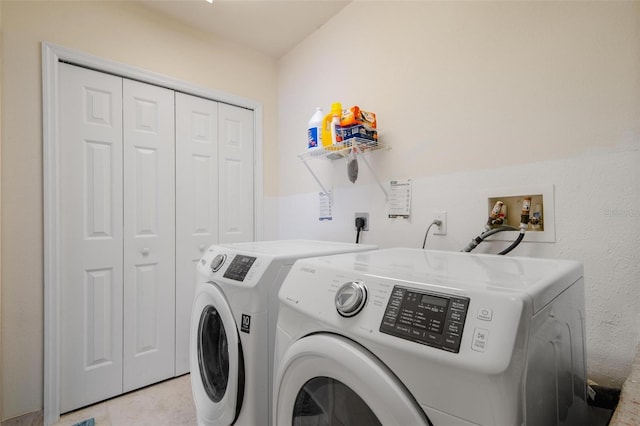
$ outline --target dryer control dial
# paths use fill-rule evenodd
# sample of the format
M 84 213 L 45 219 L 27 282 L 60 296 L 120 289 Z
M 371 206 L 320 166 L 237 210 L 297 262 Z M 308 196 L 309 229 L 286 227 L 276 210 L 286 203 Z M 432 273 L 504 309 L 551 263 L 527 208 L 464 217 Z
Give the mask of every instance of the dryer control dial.
M 345 283 L 337 290 L 335 298 L 335 305 L 339 314 L 344 317 L 352 317 L 359 313 L 365 305 L 367 297 L 367 290 L 363 281 L 353 281 Z
M 211 263 L 210 267 L 212 272 L 217 272 L 223 265 L 225 261 L 227 256 L 224 254 L 217 254 L 219 255 L 215 256 Z

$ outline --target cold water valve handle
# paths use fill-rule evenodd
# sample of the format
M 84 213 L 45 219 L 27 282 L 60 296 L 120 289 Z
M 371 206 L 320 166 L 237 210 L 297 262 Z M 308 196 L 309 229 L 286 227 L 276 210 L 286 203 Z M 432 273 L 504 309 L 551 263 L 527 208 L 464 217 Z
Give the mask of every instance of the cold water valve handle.
M 521 213 L 520 229 L 522 233 L 523 232 L 526 231 L 529 221 L 530 217 L 530 213 L 531 201 L 532 199 L 529 195 L 528 197 L 524 197 L 523 202 Z

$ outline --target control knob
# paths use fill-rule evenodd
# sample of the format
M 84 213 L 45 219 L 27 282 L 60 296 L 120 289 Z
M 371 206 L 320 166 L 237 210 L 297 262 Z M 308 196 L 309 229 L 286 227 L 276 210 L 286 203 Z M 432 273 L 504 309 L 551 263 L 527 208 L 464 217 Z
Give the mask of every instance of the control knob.
M 367 291 L 366 287 L 362 281 L 352 281 L 343 284 L 336 292 L 335 303 L 336 308 L 339 314 L 344 317 L 352 317 L 359 313 L 365 305 L 367 297 Z
M 219 254 L 214 257 L 214 258 L 211 263 L 210 267 L 212 272 L 217 272 L 223 265 L 226 259 L 226 255 L 224 254 Z

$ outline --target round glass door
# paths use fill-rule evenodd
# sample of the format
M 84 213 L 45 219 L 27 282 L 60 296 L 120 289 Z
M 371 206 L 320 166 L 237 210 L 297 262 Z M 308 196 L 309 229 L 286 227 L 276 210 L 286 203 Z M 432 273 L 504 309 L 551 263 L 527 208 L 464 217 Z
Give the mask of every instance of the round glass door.
M 220 402 L 226 392 L 229 376 L 229 357 L 228 342 L 223 323 L 215 307 L 209 305 L 202 311 L 198 329 L 198 357 L 199 369 L 204 389 L 210 399 L 215 402 Z
M 327 377 L 316 377 L 306 382 L 298 394 L 294 404 L 292 426 L 352 425 L 383 426 L 371 409 L 358 394 L 341 382 L 335 379 Z
M 235 320 L 228 302 L 223 292 L 215 283 L 207 282 L 197 286 L 191 319 L 190 354 L 191 383 L 199 424 L 220 424 L 231 425 L 237 420 L 243 404 L 245 380 L 244 360 L 242 347 Z
M 325 426 L 402 425 L 428 426 L 430 422 L 411 394 L 392 372 L 375 356 L 357 343 L 339 335 L 319 333 L 303 337 L 291 343 L 281 355 L 277 357 L 274 379 L 274 424 L 298 426 Z

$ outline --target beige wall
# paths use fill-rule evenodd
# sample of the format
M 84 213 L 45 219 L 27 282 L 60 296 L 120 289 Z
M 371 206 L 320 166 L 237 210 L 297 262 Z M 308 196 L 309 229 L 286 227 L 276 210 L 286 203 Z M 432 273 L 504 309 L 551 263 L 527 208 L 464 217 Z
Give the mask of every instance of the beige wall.
M 259 101 L 264 105 L 264 131 L 265 195 L 277 194 L 276 117 L 276 65 L 274 60 L 253 51 L 193 30 L 130 2 L 62 2 L 2 1 L 2 190 L 2 359 L 2 388 L 12 390 L 2 394 L 3 420 L 43 408 L 43 250 L 41 76 L 41 42 L 46 41 L 197 84 Z
M 377 2 L 354 2 L 280 60 L 278 76 L 279 84 L 280 195 L 288 195 L 307 191 L 316 186 L 294 154 L 305 150 L 306 125 L 316 106 L 323 106 L 326 114 L 332 102 L 341 101 L 345 107 L 356 104 L 378 114 L 381 139 L 394 146 L 377 169 L 381 175 L 396 178 L 426 176 L 572 157 L 597 148 L 618 146 L 638 138 L 638 118 L 640 111 L 640 50 L 639 2 L 443 2 L 381 1 Z
M 524 243 L 514 251 L 514 255 L 577 259 L 585 265 L 587 354 L 589 375 L 605 386 L 621 386 L 640 343 L 640 163 L 640 2 L 476 2 L 367 1 L 352 3 L 278 62 L 280 176 L 279 237 L 354 240 L 353 222 L 354 212 L 370 212 L 370 230 L 362 236 L 363 242 L 386 247 L 419 247 L 434 211 L 447 211 L 447 236 L 429 236 L 428 248 L 458 251 L 480 232 L 486 218 L 488 195 L 503 196 L 502 190 L 554 185 L 556 242 L 548 243 Z M 413 178 L 411 220 L 389 219 L 384 197 L 361 160 L 358 182 L 348 182 L 344 159 L 331 163 L 314 160 L 312 166 L 334 192 L 333 221 L 318 221 L 318 186 L 295 155 L 306 150 L 305 127 L 316 106 L 328 107 L 337 100 L 348 106 L 356 104 L 378 114 L 380 139 L 391 147 L 390 151 L 370 153 L 369 160 L 383 184 L 393 179 Z M 475 251 L 499 252 L 506 243 L 485 243 Z

